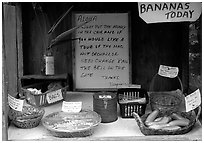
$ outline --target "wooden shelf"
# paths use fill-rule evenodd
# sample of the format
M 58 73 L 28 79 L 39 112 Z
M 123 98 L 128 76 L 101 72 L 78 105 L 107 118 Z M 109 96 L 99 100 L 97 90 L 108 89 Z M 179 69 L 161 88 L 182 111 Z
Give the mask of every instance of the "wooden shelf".
M 45 79 L 50 80 L 54 79 L 52 80 L 59 79 L 67 79 L 67 74 L 60 74 L 58 75 L 47 75 L 49 76 L 43 75 L 25 75 L 20 78 L 23 79 L 40 79 L 47 80 Z

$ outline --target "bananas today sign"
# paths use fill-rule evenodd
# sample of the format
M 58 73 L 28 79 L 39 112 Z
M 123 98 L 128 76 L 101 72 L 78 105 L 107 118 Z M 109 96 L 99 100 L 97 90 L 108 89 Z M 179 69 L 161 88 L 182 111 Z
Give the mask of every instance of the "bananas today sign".
M 153 3 L 143 2 L 139 2 L 138 5 L 139 12 L 139 16 L 147 23 L 169 22 L 176 22 L 191 21 L 195 21 L 200 17 L 202 9 L 202 3 L 200 2 L 157 2 Z

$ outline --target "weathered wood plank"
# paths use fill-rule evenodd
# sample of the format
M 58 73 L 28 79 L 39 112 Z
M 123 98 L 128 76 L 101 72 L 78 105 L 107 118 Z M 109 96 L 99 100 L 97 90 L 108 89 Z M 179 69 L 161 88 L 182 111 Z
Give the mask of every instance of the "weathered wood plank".
M 16 11 L 15 6 L 7 5 L 5 3 L 4 8 L 4 32 L 5 50 L 6 62 L 8 78 L 8 94 L 10 94 L 13 96 L 16 94 L 17 90 L 17 60 L 16 37 Z
M 16 17 L 15 19 L 16 14 L 15 10 L 15 6 L 7 5 L 8 4 L 3 4 L 3 95 L 2 100 L 3 98 L 2 105 L 3 109 L 2 120 L 3 125 L 2 127 L 3 137 L 2 135 L 2 140 L 7 140 L 8 138 L 8 131 L 7 133 L 8 125 L 8 111 L 9 109 L 7 101 L 7 94 L 11 94 L 13 97 L 17 91 L 17 66 L 16 47 Z

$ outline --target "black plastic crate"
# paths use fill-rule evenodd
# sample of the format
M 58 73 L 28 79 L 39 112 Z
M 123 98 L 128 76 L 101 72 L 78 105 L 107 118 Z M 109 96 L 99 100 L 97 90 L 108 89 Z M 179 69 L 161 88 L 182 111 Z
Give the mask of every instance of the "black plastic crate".
M 140 116 L 144 114 L 145 114 L 146 106 L 148 103 L 149 102 L 149 98 L 146 90 L 145 89 L 131 88 L 120 88 L 122 89 L 118 89 L 117 93 L 118 97 L 118 102 L 120 106 L 120 111 L 122 118 L 133 118 L 133 114 L 131 113 L 135 112 L 139 114 Z

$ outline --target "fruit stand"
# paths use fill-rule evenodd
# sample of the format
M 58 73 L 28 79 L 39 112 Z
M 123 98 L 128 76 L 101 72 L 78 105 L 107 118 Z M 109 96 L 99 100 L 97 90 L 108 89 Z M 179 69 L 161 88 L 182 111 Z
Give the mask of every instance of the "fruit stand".
M 60 3 L 44 2 L 40 3 L 36 2 L 3 2 L 3 35 L 3 58 L 3 80 L 2 109 L 2 139 L 12 141 L 116 141 L 202 141 L 202 105 L 201 58 L 202 16 L 201 2 L 160 2 L 156 3 L 138 2 L 109 2 L 64 2 Z

